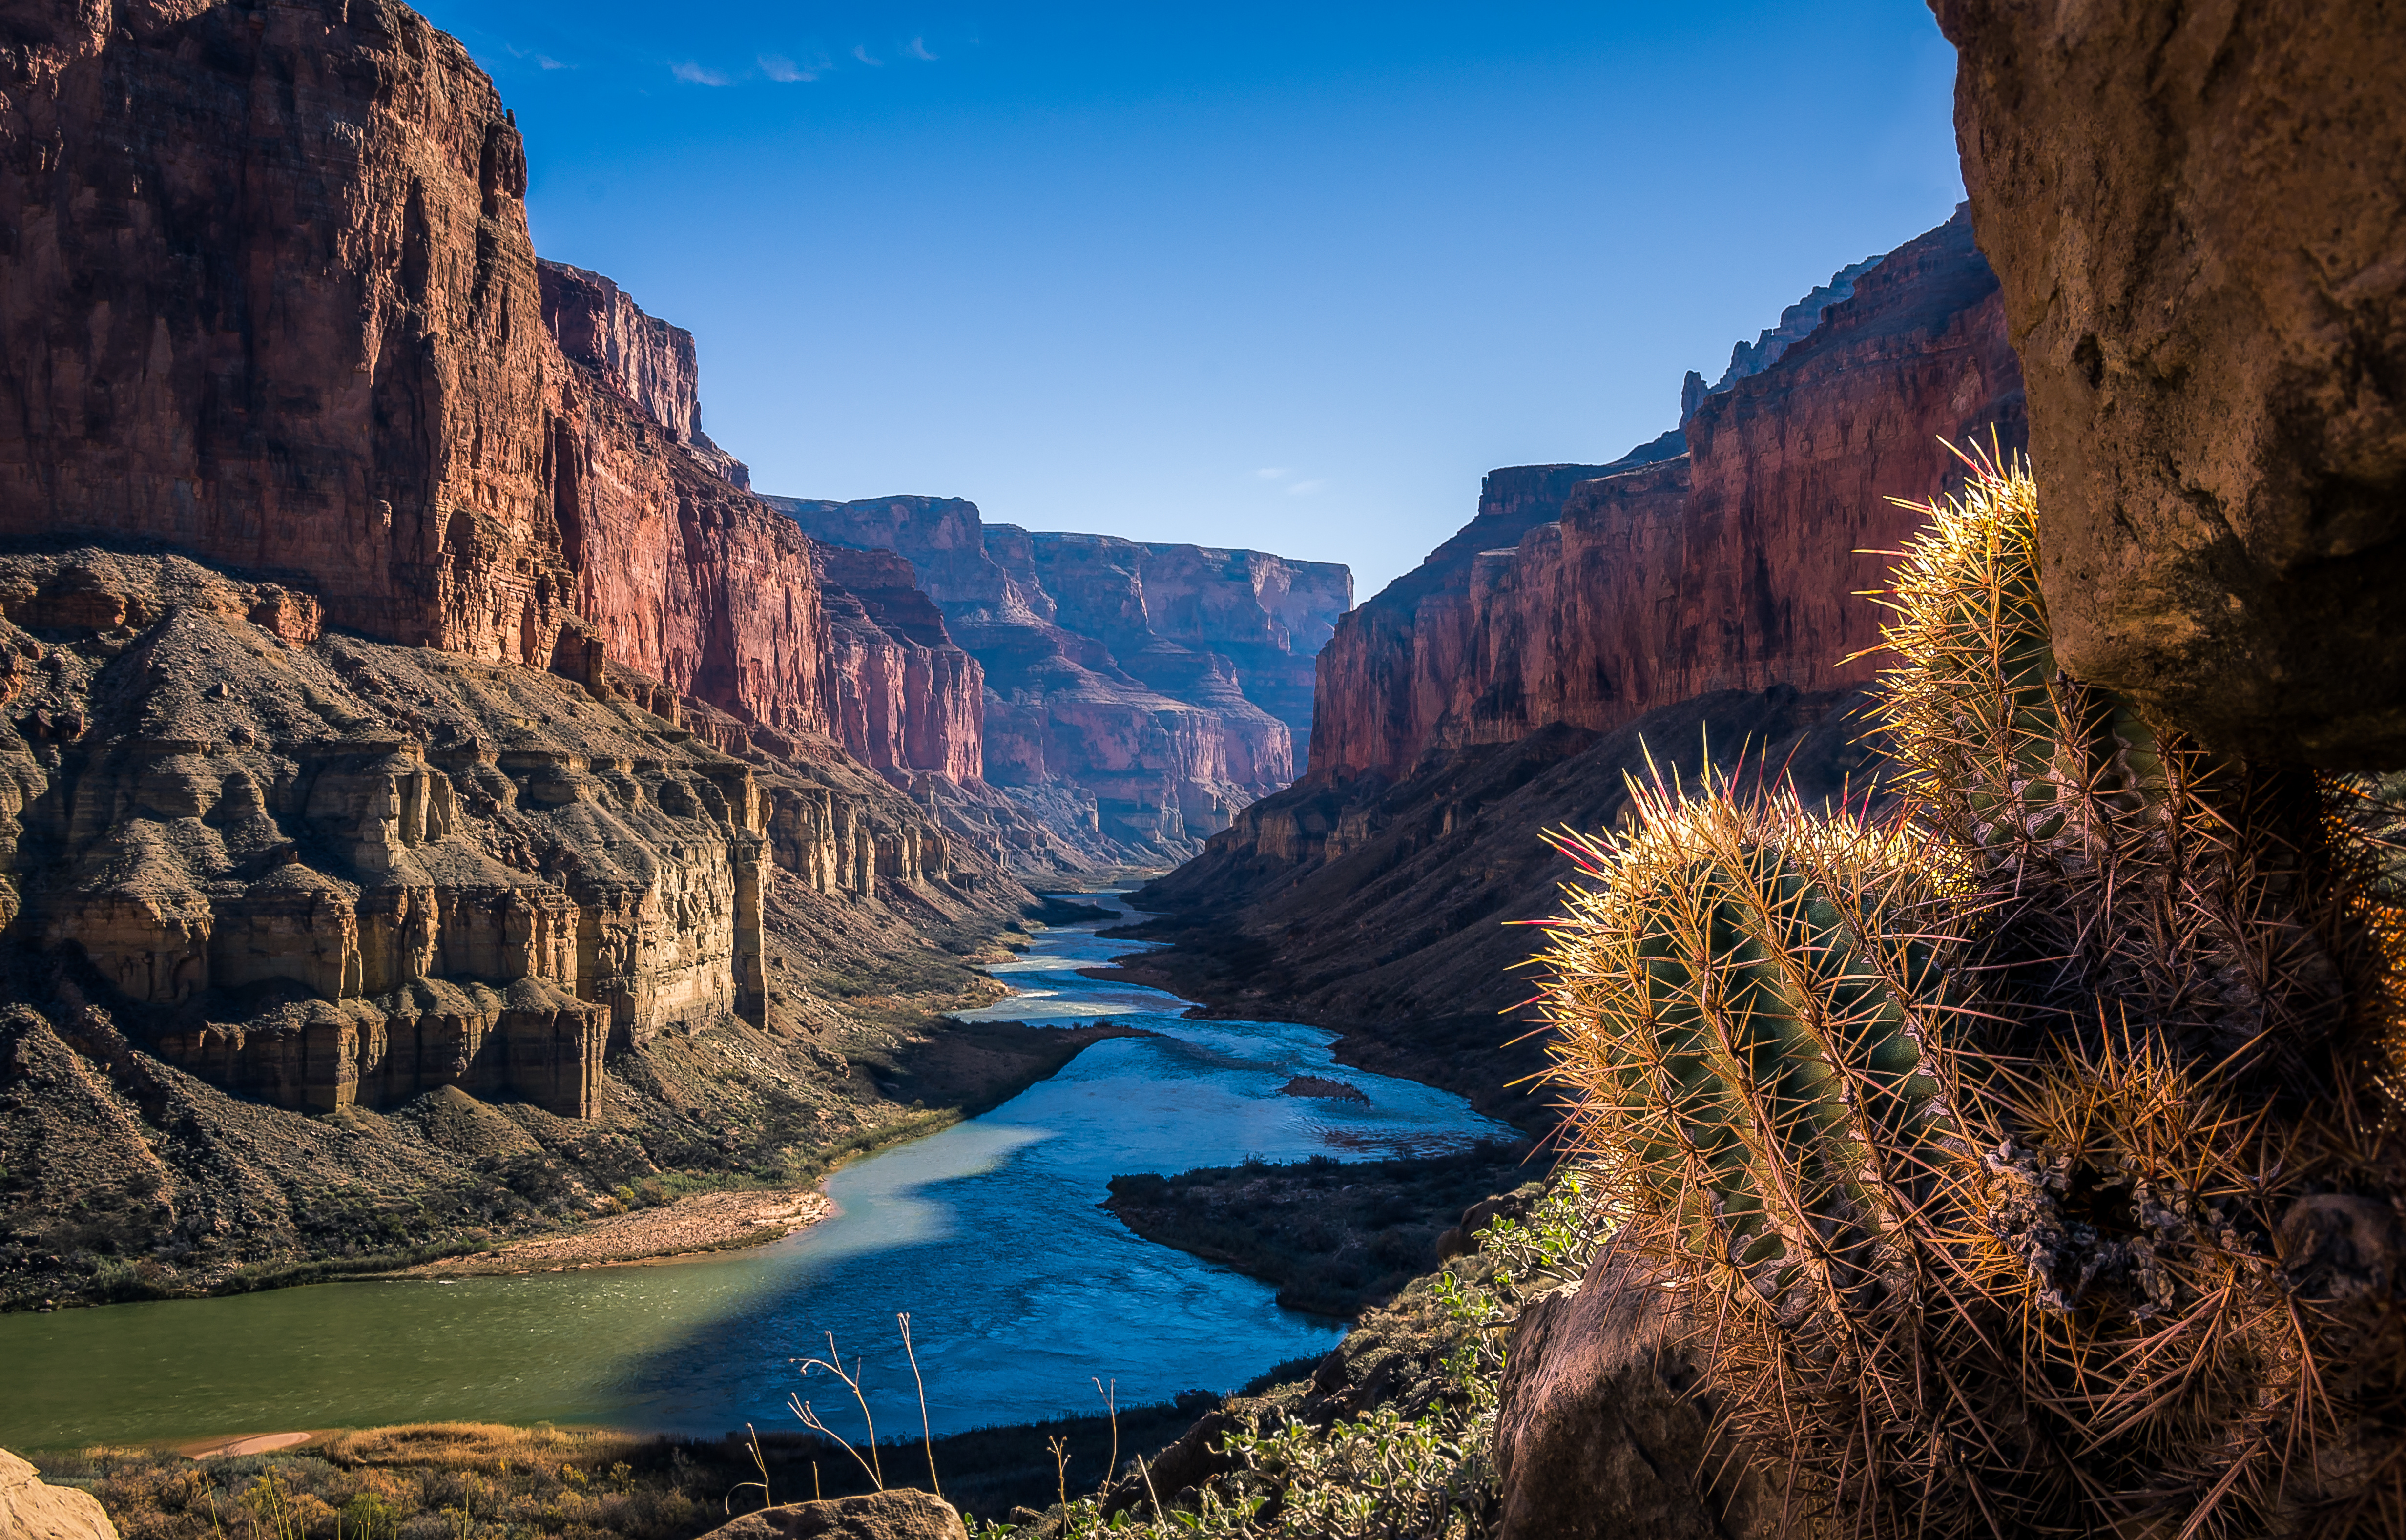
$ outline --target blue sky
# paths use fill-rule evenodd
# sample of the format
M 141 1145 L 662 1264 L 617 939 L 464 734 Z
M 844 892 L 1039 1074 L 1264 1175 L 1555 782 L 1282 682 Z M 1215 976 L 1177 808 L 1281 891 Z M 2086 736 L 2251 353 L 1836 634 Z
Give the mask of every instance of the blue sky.
M 422 7 L 493 73 L 529 143 L 533 233 L 542 254 L 604 272 L 699 339 L 705 427 L 773 493 L 847 499 L 906 491 L 973 498 L 991 521 L 1259 548 L 1352 564 L 1365 598 L 1469 517 L 1483 471 L 1501 464 L 1610 459 L 1672 425 L 1682 371 L 1719 374 L 1730 349 L 1833 270 L 1943 221 L 1961 194 L 1947 110 L 1954 59 L 1919 0 L 1777 5 L 1122 6 L 634 4 L 628 0 L 438 0 Z

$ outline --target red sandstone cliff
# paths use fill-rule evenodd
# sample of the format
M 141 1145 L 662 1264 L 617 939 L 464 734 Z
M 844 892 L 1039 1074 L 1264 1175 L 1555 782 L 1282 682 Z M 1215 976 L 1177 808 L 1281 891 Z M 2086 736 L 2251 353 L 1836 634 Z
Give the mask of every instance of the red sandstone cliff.
M 1834 794 L 1870 769 L 1850 713 L 1874 665 L 1840 660 L 1875 642 L 1881 611 L 1856 593 L 1879 583 L 1885 562 L 1861 549 L 1895 546 L 1917 520 L 1885 500 L 1941 491 L 1955 467 L 1936 440 L 1998 432 L 2009 448 L 2023 438 L 2021 383 L 1993 278 L 1960 215 L 1856 276 L 1853 291 L 1762 369 L 1700 398 L 1684 428 L 1614 466 L 1514 467 L 1488 476 L 1478 518 L 1421 566 L 1342 620 L 1321 658 L 1312 768 L 1307 782 L 1253 804 L 1195 860 L 1138 894 L 1138 907 L 1164 915 L 1134 933 L 1176 943 L 1131 970 L 1226 1009 L 1354 1029 L 1339 1048 L 1346 1060 L 1451 1085 L 1502 1114 L 1541 1122 L 1546 1109 L 1497 1087 L 1542 1066 L 1542 1052 L 1496 1019 L 1526 993 L 1516 972 L 1540 933 L 1504 925 L 1552 913 L 1571 869 L 1538 838 L 1545 828 L 1608 827 L 1624 810 L 1624 777 L 1654 764 L 1697 770 L 1706 739 L 1725 768 L 1741 753 L 1789 767 L 1808 798 Z
M 1312 776 L 1325 782 L 1373 770 L 1400 775 L 1428 749 L 1510 742 L 1555 722 L 1606 731 L 1654 709 L 1716 690 L 1787 685 L 1813 692 L 1868 682 L 1876 663 L 1840 660 L 1875 643 L 1881 612 L 1855 595 L 1881 581 L 1886 559 L 1864 552 L 1895 548 L 1918 521 L 1887 499 L 1923 499 L 1942 489 L 1959 467 L 1941 443 L 2000 432 L 2010 446 L 2025 433 L 2019 371 L 2007 340 L 1997 285 L 1961 215 L 1888 256 L 1772 367 L 1705 397 L 1683 428 L 1688 454 L 1641 466 L 1524 468 L 1492 474 L 1479 518 L 1414 572 L 1345 619 L 1322 657 Z
M 836 735 L 856 756 L 883 773 L 907 780 L 912 770 L 932 771 L 960 784 L 983 778 L 984 675 L 980 663 L 954 643 L 936 605 L 915 586 L 910 563 L 889 551 L 858 551 L 814 544 L 830 633 L 830 670 Z
M 745 718 L 794 729 L 825 729 L 823 630 L 806 542 L 728 482 L 694 422 L 689 368 L 616 291 L 568 332 L 592 361 L 572 361 L 553 339 L 524 213 L 524 148 L 491 84 L 457 42 L 401 6 L 333 0 L 249 9 L 138 1 L 98 10 L 53 0 L 11 7 L 7 25 L 21 45 L 0 57 L 0 216 L 15 235 L 0 261 L 0 535 L 71 531 L 156 540 L 202 558 L 289 576 L 323 598 L 331 622 L 372 636 L 595 676 L 586 636 L 596 630 L 618 657 Z

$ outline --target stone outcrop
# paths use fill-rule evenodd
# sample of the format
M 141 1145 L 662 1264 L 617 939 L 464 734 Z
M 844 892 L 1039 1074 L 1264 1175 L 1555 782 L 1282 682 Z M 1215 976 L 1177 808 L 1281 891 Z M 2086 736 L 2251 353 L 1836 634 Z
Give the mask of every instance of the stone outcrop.
M 1812 333 L 1781 346 L 1777 363 L 1705 397 L 1680 431 L 1685 456 L 1662 440 L 1608 467 L 1524 467 L 1491 474 L 1477 520 L 1419 569 L 1346 618 L 1323 657 L 1313 779 L 1407 772 L 1424 751 L 1513 741 L 1556 722 L 1604 732 L 1660 707 L 1720 689 L 1837 689 L 1869 681 L 1875 660 L 1843 661 L 1875 642 L 1882 612 L 1855 596 L 1881 581 L 1886 558 L 1918 521 L 1888 501 L 1938 493 L 1960 468 L 1941 443 L 1998 434 L 2011 447 L 2023 433 L 2019 381 L 1992 277 L 1962 214 L 1866 270 Z
M 1525 1306 L 1513 1330 L 1499 1394 L 1493 1447 L 1501 1503 L 1495 1540 L 1755 1540 L 1791 1534 L 1776 1483 L 1714 1436 L 1711 1404 L 1700 1394 L 1701 1375 L 1661 1292 L 1640 1269 L 1606 1251 L 1578 1283 Z
M 284 1107 L 394 1106 L 440 1085 L 527 1099 L 566 1117 L 594 1115 L 607 1054 L 726 1018 L 766 1024 L 775 999 L 764 967 L 764 919 L 777 875 L 824 896 L 948 882 L 956 853 L 907 799 L 863 798 L 833 743 L 815 748 L 688 701 L 672 723 L 630 701 L 637 690 L 588 689 L 539 671 L 316 632 L 304 597 L 248 584 L 180 558 L 83 550 L 0 558 L 0 647 L 9 662 L 0 711 L 0 904 L 47 954 L 75 960 L 62 985 L 89 1005 L 89 1032 L 124 1031 L 153 1054 L 218 1085 Z
M 545 322 L 566 357 L 594 371 L 619 390 L 639 414 L 658 425 L 733 487 L 749 488 L 749 469 L 717 447 L 701 429 L 697 348 L 691 332 L 648 315 L 608 276 L 545 259 L 536 264 Z
M 748 1514 L 708 1533 L 704 1540 L 967 1540 L 967 1530 L 957 1511 L 940 1498 L 917 1490 L 897 1489 L 872 1494 L 771 1507 Z
M 2406 34 L 2387 7 L 2334 0 L 2240 7 L 2122 0 L 2067 8 L 2022 0 L 1933 0 L 1941 26 L 1959 49 L 1955 122 L 1980 244 L 2000 273 L 2011 332 L 2029 376 L 2033 467 L 2045 506 L 2042 574 L 2059 656 L 2077 674 L 2132 693 L 2214 742 L 2260 757 L 2354 768 L 2406 765 L 2406 212 L 2395 171 L 2406 155 Z
M 899 552 L 941 613 L 946 631 L 984 667 L 983 774 L 1040 834 L 1014 831 L 998 838 L 1016 849 L 1047 841 L 1093 860 L 1153 860 L 1190 853 L 1248 803 L 1294 779 L 1295 730 L 1311 720 L 1310 661 L 1352 596 L 1345 569 L 1267 555 L 984 526 L 974 504 L 956 499 L 898 497 L 842 503 L 771 498 L 816 540 L 856 551 Z
M 118 1540 L 118 1533 L 98 1499 L 80 1490 L 46 1485 L 34 1466 L 11 1452 L 0 1448 L 0 1535 L 12 1540 Z

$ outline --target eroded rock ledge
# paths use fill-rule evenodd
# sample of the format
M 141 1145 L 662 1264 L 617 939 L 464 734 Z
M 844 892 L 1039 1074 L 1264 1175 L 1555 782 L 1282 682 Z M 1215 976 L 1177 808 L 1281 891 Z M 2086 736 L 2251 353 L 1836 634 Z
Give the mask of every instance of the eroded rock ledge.
M 296 1109 L 396 1105 L 437 1085 L 526 1098 L 565 1117 L 593 1113 L 606 1053 L 726 1016 L 762 1025 L 771 1004 L 761 940 L 765 901 L 776 874 L 823 893 L 948 880 L 948 843 L 923 822 L 848 798 L 796 770 L 745 763 L 612 690 L 597 692 L 538 671 L 319 631 L 313 600 L 174 558 L 83 549 L 0 557 L 0 809 L 7 905 L 21 936 L 68 968 L 64 982 L 165 1060 L 225 1088 Z

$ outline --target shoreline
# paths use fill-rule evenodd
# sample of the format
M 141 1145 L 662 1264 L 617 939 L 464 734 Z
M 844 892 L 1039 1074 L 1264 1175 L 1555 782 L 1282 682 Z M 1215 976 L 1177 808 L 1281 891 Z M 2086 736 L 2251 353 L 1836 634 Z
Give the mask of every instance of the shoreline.
M 636 1209 L 593 1221 L 571 1231 L 531 1237 L 482 1251 L 436 1260 L 373 1276 L 386 1279 L 528 1275 L 695 1257 L 773 1243 L 835 1216 L 836 1207 L 814 1184 L 808 1188 L 721 1191 L 686 1195 L 658 1208 Z

